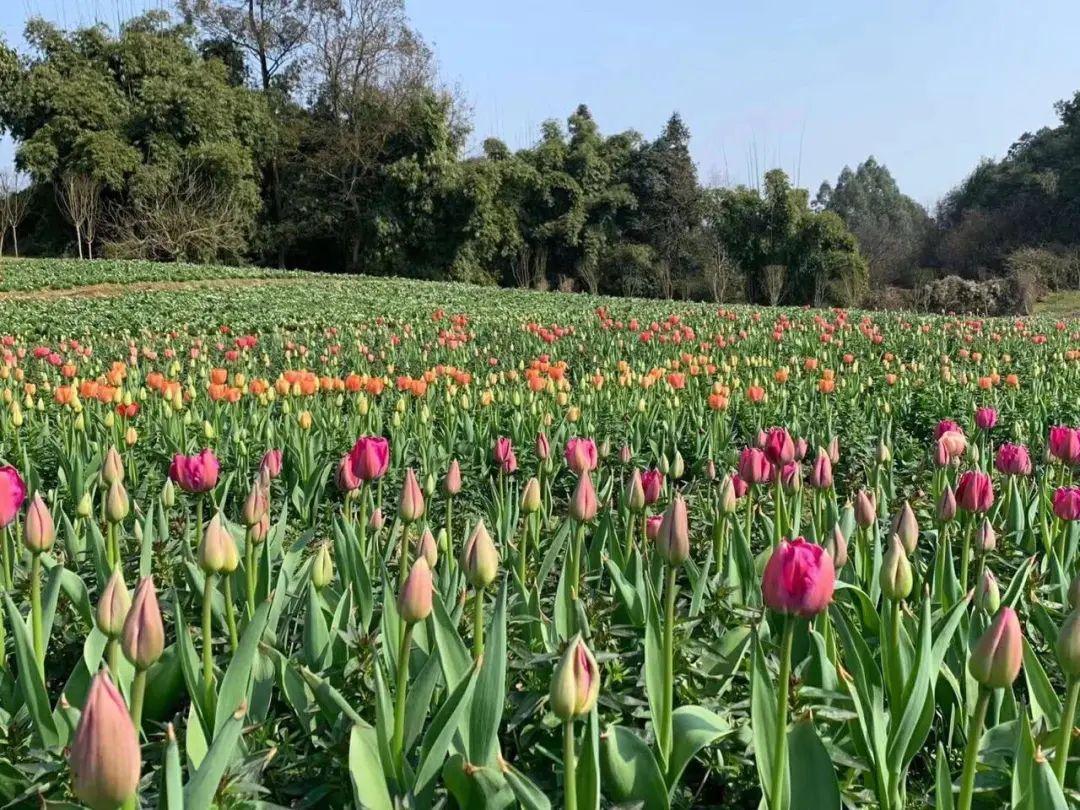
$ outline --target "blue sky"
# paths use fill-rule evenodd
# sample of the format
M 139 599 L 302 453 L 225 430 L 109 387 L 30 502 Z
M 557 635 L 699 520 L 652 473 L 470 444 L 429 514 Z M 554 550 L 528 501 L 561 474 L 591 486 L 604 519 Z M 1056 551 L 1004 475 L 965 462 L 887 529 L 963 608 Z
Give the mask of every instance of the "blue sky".
M 872 154 L 891 168 L 904 191 L 929 206 L 970 171 L 981 157 L 1000 157 L 1020 133 L 1054 123 L 1053 102 L 1080 90 L 1080 4 L 1073 0 L 936 0 L 829 0 L 818 2 L 669 0 L 665 3 L 604 0 L 406 0 L 413 23 L 435 48 L 443 81 L 458 88 L 471 107 L 475 143 L 492 134 L 516 148 L 533 142 L 544 118 L 565 118 L 580 101 L 588 104 L 605 133 L 632 127 L 653 138 L 673 110 L 681 112 L 693 135 L 692 150 L 703 181 L 745 183 L 771 166 L 781 166 L 814 192 L 820 182 Z M 171 7 L 165 0 L 7 0 L 0 4 L 0 26 L 9 42 L 19 42 L 26 16 L 37 13 L 71 26 L 97 17 L 109 22 L 147 5 Z M 10 161 L 10 144 L 0 147 L 0 161 Z

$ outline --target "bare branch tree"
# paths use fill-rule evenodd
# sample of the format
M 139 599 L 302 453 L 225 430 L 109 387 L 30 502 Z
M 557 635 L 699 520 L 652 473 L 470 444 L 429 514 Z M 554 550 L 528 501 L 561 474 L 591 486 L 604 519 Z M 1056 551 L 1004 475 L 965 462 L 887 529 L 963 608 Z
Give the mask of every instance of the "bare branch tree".
M 70 171 L 62 175 L 54 187 L 59 208 L 61 212 L 75 230 L 80 259 L 84 258 L 83 241 L 87 240 L 87 246 L 92 259 L 92 241 L 101 213 L 101 182 L 87 174 Z
M 18 229 L 25 217 L 29 207 L 31 190 L 29 186 L 23 183 L 20 175 L 17 171 L 13 176 L 13 191 L 7 195 L 6 216 L 6 222 L 11 231 L 13 242 L 14 256 L 19 257 L 18 236 Z
M 785 284 L 787 275 L 787 269 L 784 265 L 776 264 L 766 265 L 763 271 L 766 290 L 769 300 L 770 306 L 777 306 L 781 298 Z

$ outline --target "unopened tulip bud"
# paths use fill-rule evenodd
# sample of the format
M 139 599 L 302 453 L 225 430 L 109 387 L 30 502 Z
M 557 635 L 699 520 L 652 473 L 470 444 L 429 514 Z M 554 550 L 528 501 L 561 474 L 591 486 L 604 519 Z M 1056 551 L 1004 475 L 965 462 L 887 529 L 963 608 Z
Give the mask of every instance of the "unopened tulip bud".
M 683 458 L 678 449 L 676 449 L 670 466 L 669 473 L 672 478 L 677 479 L 681 479 L 685 472 L 685 463 Z
M 879 575 L 879 581 L 882 592 L 886 598 L 894 600 L 904 600 L 910 595 L 913 585 L 913 572 L 902 542 L 898 536 L 894 534 L 891 539 L 889 547 L 885 553 Z
M 980 638 L 972 650 L 968 662 L 968 669 L 973 678 L 983 686 L 993 689 L 1010 687 L 1015 680 L 1022 665 L 1022 631 L 1015 611 L 1010 607 L 1002 607 L 995 616 L 990 625 Z
M 483 520 L 480 520 L 463 547 L 460 562 L 469 582 L 474 588 L 481 589 L 485 588 L 494 581 L 498 573 L 499 555 L 485 526 Z
M 660 557 L 673 566 L 679 566 L 689 558 L 689 527 L 686 503 L 681 494 L 676 494 L 664 514 L 656 540 L 656 547 Z
M 628 508 L 632 513 L 637 513 L 644 509 L 646 502 L 641 476 L 639 470 L 635 468 L 631 472 L 630 477 L 626 485 L 624 497 Z
M 115 481 L 110 486 L 107 494 L 106 505 L 106 515 L 109 522 L 116 524 L 120 523 L 126 518 L 129 513 L 130 507 L 128 495 L 121 481 Z
M 399 515 L 405 523 L 411 523 L 416 521 L 423 515 L 425 507 L 423 494 L 418 484 L 414 470 L 410 467 L 406 473 L 399 502 Z
M 105 456 L 101 471 L 101 476 L 102 480 L 107 486 L 111 486 L 114 482 L 123 481 L 125 472 L 123 462 L 121 457 L 115 446 L 110 446 Z
M 975 542 L 974 544 L 976 552 L 985 554 L 993 551 L 996 547 L 996 534 L 990 523 L 989 518 L 984 518 L 975 536 Z
M 334 574 L 333 563 L 328 543 L 322 543 L 319 547 L 315 555 L 312 565 L 311 580 L 316 589 L 321 590 L 330 584 L 333 580 Z
M 955 494 L 951 487 L 947 483 L 937 502 L 938 517 L 941 522 L 948 523 L 955 519 L 957 511 L 957 504 Z
M 627 445 L 624 444 L 620 449 L 619 458 L 621 463 L 625 465 L 630 464 L 633 459 L 633 454 L 631 448 Z
M 161 498 L 162 504 L 166 509 L 170 509 L 175 505 L 176 499 L 175 486 L 171 479 L 167 479 L 161 493 Z
M 242 509 L 242 515 L 245 526 L 249 528 L 258 524 L 262 517 L 269 507 L 267 493 L 260 482 L 256 479 L 253 483 Z
M 1064 674 L 1069 677 L 1075 677 L 1080 676 L 1080 611 L 1074 609 L 1068 613 L 1061 626 L 1057 641 L 1057 654 L 1058 660 Z
M 735 484 L 731 475 L 724 475 L 720 486 L 719 501 L 719 508 L 722 513 L 727 514 L 733 514 L 737 508 L 737 495 L 735 489 Z
M 203 571 L 211 574 L 230 573 L 235 570 L 238 564 L 238 552 L 234 540 L 224 524 L 222 516 L 219 511 L 211 520 L 204 533 L 198 551 L 198 562 Z
M 889 463 L 892 459 L 892 453 L 889 447 L 883 442 L 879 442 L 877 450 L 877 459 L 878 463 L 884 465 Z
M 121 570 L 118 565 L 113 571 L 99 598 L 96 611 L 96 623 L 101 633 L 111 639 L 118 638 L 123 630 L 125 621 L 131 605 L 131 599 L 125 584 Z
M 265 511 L 257 524 L 249 528 L 247 534 L 248 539 L 255 545 L 262 543 L 266 538 L 269 532 L 270 526 L 270 516 L 269 511 Z
M 24 545 L 31 553 L 38 554 L 50 550 L 55 542 L 55 527 L 51 513 L 41 496 L 40 492 L 36 492 L 28 508 L 24 530 Z
M 907 554 L 914 554 L 919 536 L 919 528 L 916 516 L 909 502 L 905 501 L 901 509 L 895 516 L 892 523 L 892 531 L 900 540 Z
M 152 576 L 147 576 L 140 582 L 125 621 L 121 638 L 121 648 L 128 661 L 139 670 L 146 670 L 160 658 L 164 649 L 164 628 Z
M 539 482 L 536 477 L 532 477 L 526 484 L 521 497 L 521 511 L 526 514 L 530 514 L 539 510 L 541 506 L 541 492 Z
M 425 528 L 423 533 L 417 542 L 416 552 L 418 557 L 423 557 L 427 561 L 429 568 L 433 571 L 437 565 L 438 555 L 438 545 L 434 536 L 429 528 Z
M 555 668 L 552 679 L 550 691 L 550 703 L 553 714 L 561 720 L 567 721 L 589 713 L 596 704 L 600 685 L 600 674 L 596 660 L 579 633 L 570 642 Z
M 72 790 L 78 799 L 93 810 L 115 810 L 135 796 L 140 776 L 141 754 L 137 734 L 122 696 L 113 684 L 107 672 L 103 670 L 94 676 L 70 746 L 69 763 L 72 773 Z
M 458 459 L 452 460 L 442 483 L 442 488 L 445 495 L 452 497 L 458 495 L 462 487 L 462 481 L 460 467 Z
M 992 615 L 997 612 L 1000 605 L 1000 589 L 996 578 L 990 569 L 986 568 L 978 585 L 977 596 L 977 604 L 985 613 Z
M 858 525 L 863 528 L 867 528 L 873 525 L 876 520 L 876 496 L 871 490 L 861 489 L 857 494 L 855 504 L 855 518 Z
M 369 520 L 369 526 L 372 530 L 377 531 L 381 530 L 386 522 L 381 508 L 375 508 L 373 511 Z
M 586 470 L 579 477 L 570 505 L 570 516 L 580 523 L 587 523 L 594 519 L 598 510 L 598 503 L 595 491 L 589 474 Z
M 411 568 L 397 600 L 398 611 L 402 619 L 409 624 L 426 620 L 432 611 L 433 583 L 431 569 L 426 559 L 421 556 L 415 560 Z
M 844 567 L 848 559 L 848 542 L 839 524 L 833 526 L 832 534 L 827 538 L 824 545 L 834 562 L 835 569 L 838 571 Z
M 84 492 L 77 505 L 76 512 L 77 516 L 84 519 L 90 517 L 93 511 L 93 503 L 89 492 Z

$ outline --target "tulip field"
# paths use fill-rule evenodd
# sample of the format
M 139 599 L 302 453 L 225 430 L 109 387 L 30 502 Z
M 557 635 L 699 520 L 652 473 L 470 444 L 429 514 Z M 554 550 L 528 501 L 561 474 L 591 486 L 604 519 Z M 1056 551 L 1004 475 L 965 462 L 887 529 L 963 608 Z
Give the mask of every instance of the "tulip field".
M 1074 744 L 1080 671 L 1080 324 L 1043 319 L 987 319 L 598 298 L 373 278 L 173 267 L 142 263 L 0 262 L 0 807 L 365 808 L 886 808 L 1068 808 L 1080 804 L 1080 743 Z M 110 285 L 109 295 L 80 295 L 87 284 Z

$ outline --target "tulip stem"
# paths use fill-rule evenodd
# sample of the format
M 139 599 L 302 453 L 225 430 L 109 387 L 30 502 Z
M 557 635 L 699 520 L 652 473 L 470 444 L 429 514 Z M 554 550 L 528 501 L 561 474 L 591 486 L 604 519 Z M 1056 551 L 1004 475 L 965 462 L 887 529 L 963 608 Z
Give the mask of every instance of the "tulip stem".
M 780 666 L 777 685 L 778 689 L 775 744 L 772 766 L 772 783 L 769 798 L 770 806 L 775 810 L 785 806 L 780 800 L 785 789 L 787 764 L 787 723 L 792 647 L 795 625 L 795 621 L 790 614 L 785 614 L 783 621 Z
M 137 667 L 132 686 L 132 692 L 131 713 L 132 721 L 137 733 L 141 733 L 141 719 L 143 710 L 147 675 L 146 670 Z
M 577 760 L 576 756 L 574 728 L 572 719 L 564 720 L 563 737 L 564 787 L 564 810 L 577 810 L 576 773 Z
M 13 587 L 13 575 L 10 544 L 10 529 L 4 526 L 0 540 L 0 551 L 2 551 L 3 577 L 5 587 L 10 591 Z
M 669 760 L 673 742 L 673 726 L 674 654 L 674 627 L 675 623 L 676 567 L 669 564 L 667 574 L 665 597 L 664 656 L 664 688 L 663 692 L 659 734 L 661 760 L 665 768 Z
M 960 576 L 961 592 L 966 594 L 968 590 L 968 583 L 969 561 L 974 520 L 965 515 L 961 557 L 961 565 Z
M 31 595 L 32 633 L 34 652 L 39 671 L 44 682 L 45 670 L 45 656 L 41 596 L 41 553 L 32 553 L 30 580 Z
M 404 633 L 401 640 L 397 664 L 397 685 L 395 693 L 395 703 L 393 749 L 393 763 L 399 778 L 404 779 L 404 744 L 406 700 L 409 670 L 409 661 L 413 623 L 405 623 Z
M 975 708 L 970 720 L 958 801 L 956 806 L 957 810 L 971 810 L 977 760 L 982 729 L 992 691 L 980 685 Z
M 114 680 L 118 679 L 119 653 L 120 652 L 119 643 L 116 638 L 110 638 L 108 642 L 106 651 L 108 667 L 110 675 Z
M 1077 705 L 1080 698 L 1080 678 L 1071 675 L 1068 679 L 1065 708 L 1061 718 L 1058 741 L 1055 748 L 1054 769 L 1059 785 L 1064 787 L 1069 751 L 1075 720 Z
M 474 593 L 473 614 L 473 659 L 479 659 L 483 653 L 484 649 L 483 630 L 483 588 L 476 588 Z
M 455 547 L 454 543 L 453 524 L 453 496 L 448 496 L 446 504 L 446 513 L 445 517 L 446 525 L 446 537 L 448 546 L 452 551 Z
M 196 551 L 201 544 L 203 535 L 203 523 L 204 495 L 201 494 L 196 497 L 196 521 L 195 544 Z
M 206 704 L 205 708 L 209 707 L 213 699 L 214 693 L 213 670 L 212 629 L 212 604 L 215 582 L 215 574 L 208 572 L 205 576 L 203 597 L 202 624 L 202 655 L 204 690 Z
M 245 548 L 245 572 L 246 598 L 248 617 L 249 621 L 253 616 L 255 611 L 255 591 L 256 585 L 255 562 L 255 548 L 251 532 L 249 531 L 246 539 Z
M 582 558 L 585 530 L 585 522 L 578 522 L 574 536 L 572 552 L 572 561 L 571 582 L 573 585 L 575 598 L 579 598 L 582 590 Z
M 238 645 L 238 635 L 232 591 L 231 575 L 225 574 L 223 577 L 223 590 L 226 612 L 226 616 L 230 639 L 230 648 L 234 654 Z

